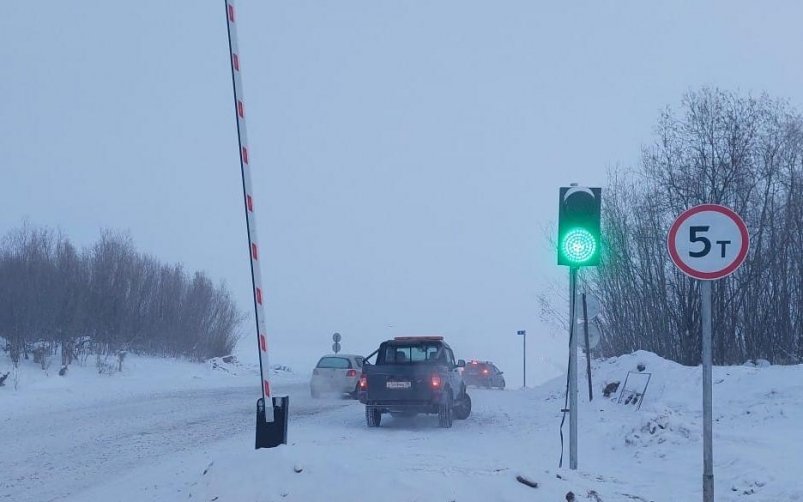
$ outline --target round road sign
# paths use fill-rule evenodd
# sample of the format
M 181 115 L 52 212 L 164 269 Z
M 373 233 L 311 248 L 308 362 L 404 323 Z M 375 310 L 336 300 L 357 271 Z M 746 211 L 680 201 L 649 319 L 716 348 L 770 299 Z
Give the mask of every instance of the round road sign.
M 667 244 L 670 256 L 674 264 L 683 272 L 690 277 L 701 280 L 714 280 L 722 278 L 734 272 L 743 262 L 746 257 L 749 246 L 749 236 L 747 228 L 741 217 L 729 208 L 714 204 L 703 204 L 688 209 L 678 216 L 668 233 Z
M 341 344 L 340 346 L 339 342 L 334 342 L 332 346 L 332 349 L 335 354 L 339 353 L 340 349 L 341 351 Z
M 341 333 L 335 332 L 332 337 L 332 340 L 337 343 L 338 341 L 339 343 L 342 339 L 342 338 L 340 334 Z
M 600 304 L 598 299 L 594 295 L 586 294 L 586 313 L 589 320 L 595 318 L 600 312 Z M 578 293 L 575 300 L 576 319 L 580 323 L 583 319 L 582 294 Z
M 600 330 L 596 323 L 590 321 L 588 325 L 589 347 L 591 349 L 595 348 L 599 344 L 601 336 Z M 584 338 L 585 332 L 585 323 L 581 320 L 577 320 L 577 329 L 579 337 L 580 345 L 583 349 L 585 346 L 585 342 Z

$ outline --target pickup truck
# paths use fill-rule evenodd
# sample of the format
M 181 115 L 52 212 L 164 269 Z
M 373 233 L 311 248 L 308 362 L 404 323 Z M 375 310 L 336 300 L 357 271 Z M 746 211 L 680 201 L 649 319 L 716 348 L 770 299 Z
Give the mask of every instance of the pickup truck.
M 438 414 L 439 427 L 450 428 L 454 419 L 467 419 L 471 411 L 471 400 L 462 379 L 460 368 L 466 367 L 463 360 L 455 361 L 452 350 L 441 336 L 417 336 L 413 337 L 399 337 L 383 342 L 375 352 L 366 357 L 358 384 L 358 398 L 365 406 L 366 423 L 368 427 L 380 427 L 382 415 L 388 413 L 393 416 L 410 417 L 419 413 Z M 367 360 L 375 355 L 377 360 L 372 364 Z

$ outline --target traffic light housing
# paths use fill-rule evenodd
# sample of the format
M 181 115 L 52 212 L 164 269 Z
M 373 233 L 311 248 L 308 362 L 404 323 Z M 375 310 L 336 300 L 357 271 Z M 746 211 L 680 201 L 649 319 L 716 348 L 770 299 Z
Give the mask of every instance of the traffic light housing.
M 601 188 L 593 188 L 572 186 L 560 188 L 558 236 L 558 264 L 573 267 L 594 266 L 599 265 L 601 241 Z

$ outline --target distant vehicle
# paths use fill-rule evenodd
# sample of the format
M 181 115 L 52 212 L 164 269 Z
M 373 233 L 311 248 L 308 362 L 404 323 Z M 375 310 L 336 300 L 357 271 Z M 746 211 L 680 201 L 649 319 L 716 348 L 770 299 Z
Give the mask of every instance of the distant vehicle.
M 348 354 L 331 354 L 321 357 L 314 370 L 310 382 L 310 393 L 313 398 L 317 398 L 326 393 L 348 394 L 355 398 L 357 397 L 357 388 L 363 364 L 363 356 Z
M 491 361 L 479 361 L 473 360 L 468 362 L 462 373 L 464 382 L 468 385 L 490 388 L 496 387 L 500 389 L 505 389 L 505 380 L 502 372 Z
M 464 360 L 455 361 L 452 350 L 441 336 L 423 336 L 419 337 L 399 337 L 383 342 L 377 351 L 367 356 L 359 382 L 359 399 L 365 406 L 367 427 L 379 427 L 383 414 L 389 413 L 393 416 L 412 417 L 419 413 L 438 414 L 439 427 L 450 428 L 454 419 L 467 419 L 471 411 L 471 401 L 459 370 L 465 366 Z M 376 364 L 371 364 L 366 360 L 376 354 Z

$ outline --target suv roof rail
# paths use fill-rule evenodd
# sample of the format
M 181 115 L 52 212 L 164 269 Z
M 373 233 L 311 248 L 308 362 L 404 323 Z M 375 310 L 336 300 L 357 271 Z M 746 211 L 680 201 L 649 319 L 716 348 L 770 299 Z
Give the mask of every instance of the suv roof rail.
M 398 336 L 393 339 L 397 341 L 411 341 L 424 340 L 441 341 L 445 338 L 442 336 Z

